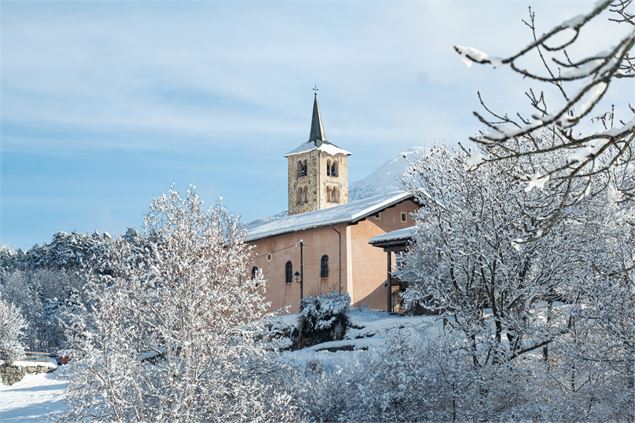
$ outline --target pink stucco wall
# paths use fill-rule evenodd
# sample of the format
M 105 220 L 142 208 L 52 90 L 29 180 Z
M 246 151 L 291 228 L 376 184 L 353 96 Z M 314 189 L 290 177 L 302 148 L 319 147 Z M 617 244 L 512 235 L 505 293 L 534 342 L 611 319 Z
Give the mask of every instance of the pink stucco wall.
M 386 255 L 382 249 L 371 246 L 368 242 L 371 237 L 390 231 L 414 225 L 414 221 L 409 214 L 419 207 L 410 199 L 381 211 L 379 220 L 372 216 L 352 225 L 342 224 L 283 234 L 250 242 L 254 247 L 253 265 L 261 269 L 267 282 L 266 296 L 273 310 L 289 306 L 289 312 L 297 311 L 300 297 L 300 286 L 297 282 L 285 283 L 285 265 L 287 261 L 292 261 L 294 273 L 300 269 L 300 248 L 298 244 L 300 240 L 304 240 L 304 295 L 319 295 L 330 291 L 349 292 L 354 306 L 367 305 L 372 309 L 386 310 Z M 329 255 L 329 274 L 327 278 L 320 278 L 320 260 L 323 255 Z M 401 221 L 401 212 L 406 213 L 406 222 Z M 341 233 L 341 244 L 337 233 L 335 229 Z

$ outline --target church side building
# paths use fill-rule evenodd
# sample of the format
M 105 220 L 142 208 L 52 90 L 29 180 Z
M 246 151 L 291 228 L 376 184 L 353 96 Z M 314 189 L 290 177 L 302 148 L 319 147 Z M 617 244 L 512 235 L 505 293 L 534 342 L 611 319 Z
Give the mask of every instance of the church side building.
M 352 306 L 367 305 L 370 309 L 392 311 L 395 288 L 387 280 L 387 270 L 392 268 L 395 260 L 369 243 L 370 238 L 415 225 L 411 215 L 418 207 L 410 193 L 402 191 L 391 191 L 349 202 L 348 181 L 348 159 L 351 153 L 327 141 L 316 94 L 314 99 L 309 139 L 287 154 L 288 182 L 288 210 L 285 214 L 255 222 L 247 227 L 247 242 L 254 246 L 252 276 L 261 271 L 268 282 L 266 296 L 273 309 L 289 306 L 291 311 L 297 310 L 301 297 L 323 294 L 332 291 L 350 294 Z

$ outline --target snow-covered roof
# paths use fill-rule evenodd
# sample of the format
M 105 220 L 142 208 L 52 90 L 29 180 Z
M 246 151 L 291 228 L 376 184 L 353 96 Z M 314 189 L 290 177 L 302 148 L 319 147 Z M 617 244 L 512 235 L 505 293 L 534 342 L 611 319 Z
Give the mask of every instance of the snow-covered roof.
M 282 216 L 262 221 L 256 221 L 246 226 L 246 240 L 251 241 L 281 234 L 342 223 L 354 223 L 393 205 L 413 197 L 411 193 L 403 191 L 394 191 L 365 198 L 329 208 L 299 214 Z
M 296 148 L 285 155 L 285 157 L 290 157 L 288 156 L 304 153 L 315 150 L 323 151 L 331 155 L 341 154 L 349 156 L 351 153 L 327 141 L 322 141 L 321 143 L 317 143 L 313 141 L 308 141 L 303 143 Z
M 370 239 L 369 242 L 371 244 L 380 244 L 393 241 L 397 241 L 411 239 L 414 235 L 416 230 L 416 226 L 409 227 L 397 230 L 378 235 Z

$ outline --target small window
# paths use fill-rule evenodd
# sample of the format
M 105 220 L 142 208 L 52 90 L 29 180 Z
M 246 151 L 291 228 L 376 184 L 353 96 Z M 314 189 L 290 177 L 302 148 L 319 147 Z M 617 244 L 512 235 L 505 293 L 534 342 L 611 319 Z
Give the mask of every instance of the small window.
M 320 275 L 323 279 L 324 278 L 328 277 L 329 273 L 329 259 L 328 255 L 323 255 L 321 258 Z
M 289 261 L 285 264 L 285 282 L 287 283 L 291 283 L 293 280 L 293 268 L 292 263 L 293 262 Z
M 328 200 L 328 202 L 335 203 L 339 203 L 339 189 L 335 187 L 333 187 L 330 192 L 330 196 Z
M 269 252 L 269 254 L 267 254 L 267 261 L 270 262 L 271 262 L 272 258 L 272 256 Z
M 407 213 L 405 212 L 401 212 L 401 222 L 406 222 L 407 220 Z
M 376 212 L 378 213 L 375 213 L 373 217 L 374 217 L 375 220 L 381 220 L 381 212 Z
M 297 199 L 296 204 L 301 204 L 303 201 L 303 192 L 301 187 L 299 187 L 297 193 Z
M 253 266 L 251 270 L 251 279 L 255 279 L 257 276 L 259 270 L 257 266 Z
M 303 204 L 308 202 L 308 200 L 307 187 L 299 187 L 297 193 L 297 200 L 296 204 Z
M 331 160 L 327 160 L 326 167 L 327 176 L 331 176 Z
M 333 176 L 338 176 L 338 165 L 337 161 L 333 161 L 332 166 L 331 164 L 331 168 L 330 175 Z
M 306 160 L 304 161 L 298 161 L 297 166 L 297 175 L 298 177 L 302 177 L 307 175 L 307 162 Z

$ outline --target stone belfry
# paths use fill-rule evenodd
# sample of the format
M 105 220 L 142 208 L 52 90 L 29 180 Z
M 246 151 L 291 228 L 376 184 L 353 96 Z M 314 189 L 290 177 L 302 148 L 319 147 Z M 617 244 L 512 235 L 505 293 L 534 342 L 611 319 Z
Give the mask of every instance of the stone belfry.
M 347 158 L 352 154 L 327 141 L 321 116 L 317 96 L 317 88 L 315 88 L 312 117 L 309 140 L 303 143 L 285 156 L 288 160 L 288 214 L 292 215 L 327 208 L 348 202 L 348 167 Z

